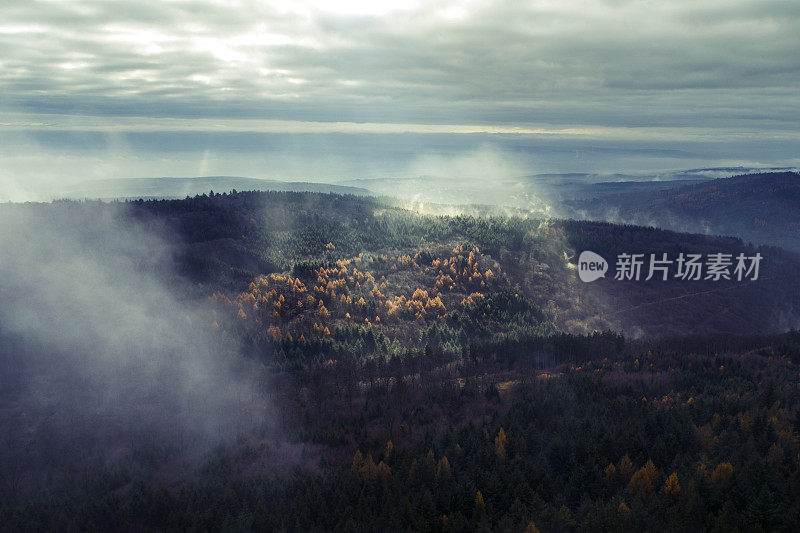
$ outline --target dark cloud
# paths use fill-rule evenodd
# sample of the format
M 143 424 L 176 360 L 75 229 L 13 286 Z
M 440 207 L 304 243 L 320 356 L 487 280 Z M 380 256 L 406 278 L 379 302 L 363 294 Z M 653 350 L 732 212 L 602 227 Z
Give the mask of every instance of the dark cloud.
M 170 94 L 196 103 L 192 112 L 202 114 L 203 103 L 226 99 L 259 105 L 264 99 L 304 105 L 325 119 L 337 110 L 328 103 L 409 108 L 421 103 L 447 108 L 454 103 L 482 105 L 488 108 L 555 106 L 561 111 L 548 119 L 569 123 L 582 123 L 581 101 L 620 100 L 620 112 L 632 117 L 663 100 L 661 92 L 680 90 L 693 92 L 683 99 L 709 103 L 736 99 L 739 89 L 794 89 L 800 80 L 800 10 L 794 3 L 733 0 L 724 2 L 537 2 L 521 7 L 518 2 L 464 3 L 463 14 L 449 21 L 434 7 L 389 12 L 381 16 L 346 16 L 311 7 L 285 10 L 257 2 L 135 2 L 15 3 L 5 8 L 0 39 L 4 72 L 0 87 L 11 101 L 45 101 L 55 95 L 69 98 L 87 95 L 136 103 L 137 97 Z M 775 101 L 768 95 L 751 104 L 768 116 Z M 680 110 L 668 103 L 660 112 L 666 117 Z M 452 107 L 451 121 L 465 115 L 464 108 Z M 654 98 L 642 103 L 638 92 L 653 91 Z

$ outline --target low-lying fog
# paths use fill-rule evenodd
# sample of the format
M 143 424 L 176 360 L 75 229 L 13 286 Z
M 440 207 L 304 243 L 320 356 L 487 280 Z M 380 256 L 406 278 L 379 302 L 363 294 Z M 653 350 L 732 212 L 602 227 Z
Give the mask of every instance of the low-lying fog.
M 127 217 L 124 206 L 72 205 L 66 206 L 0 205 L 0 398 L 0 494 L 10 498 L 31 494 L 50 485 L 69 486 L 95 471 L 122 464 L 133 475 L 147 475 L 157 457 L 167 457 L 178 463 L 256 429 L 268 413 L 258 387 L 259 373 L 236 354 L 235 350 L 211 331 L 212 318 L 180 297 L 186 289 L 175 273 L 168 241 Z

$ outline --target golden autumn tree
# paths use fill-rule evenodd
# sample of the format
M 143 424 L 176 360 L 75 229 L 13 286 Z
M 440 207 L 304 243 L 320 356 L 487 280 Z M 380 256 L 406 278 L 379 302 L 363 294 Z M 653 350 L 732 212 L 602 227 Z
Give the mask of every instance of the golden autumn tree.
M 507 438 L 506 434 L 501 427 L 497 435 L 494 440 L 496 453 L 499 457 L 504 460 L 507 458 L 507 453 L 506 448 Z
M 652 461 L 649 458 L 644 467 L 648 474 L 651 480 L 655 480 L 658 474 L 658 470 L 657 469 Z
M 647 493 L 652 492 L 655 479 L 657 475 L 657 470 L 651 460 L 647 460 L 649 461 L 640 469 L 634 473 L 628 485 L 628 488 L 633 491 Z
M 652 481 L 647 474 L 645 469 L 641 468 L 634 473 L 630 480 L 628 487 L 631 491 L 648 493 L 653 490 L 653 486 Z
M 384 461 L 380 461 L 377 467 L 376 471 L 378 477 L 387 478 L 391 478 L 391 469 Z
M 451 476 L 451 470 L 449 462 L 447 457 L 443 457 L 439 462 L 437 466 L 436 475 L 436 479 L 449 479 Z
M 538 529 L 533 521 L 529 522 L 529 523 L 524 531 L 524 533 L 539 533 Z
M 369 481 L 373 480 L 377 477 L 378 473 L 378 469 L 373 459 L 371 454 L 368 454 L 358 471 L 358 474 L 361 479 L 365 481 Z
M 616 478 L 617 472 L 616 468 L 613 463 L 609 463 L 604 472 L 605 474 L 605 481 L 608 483 L 612 483 Z
M 473 517 L 476 521 L 480 521 L 485 515 L 486 505 L 483 497 L 481 491 L 477 491 L 475 496 L 474 503 Z
M 267 328 L 267 333 L 271 336 L 276 340 L 280 340 L 282 338 L 282 334 L 280 328 L 276 326 L 272 325 Z
M 414 458 L 409 468 L 408 477 L 409 480 L 413 479 L 414 476 L 418 470 L 419 466 L 418 461 L 416 458 Z
M 717 465 L 711 475 L 711 481 L 716 484 L 721 483 L 725 481 L 731 476 L 733 472 L 733 468 L 730 462 L 724 462 Z
M 669 497 L 674 499 L 681 493 L 681 489 L 678 477 L 676 472 L 671 473 L 665 482 L 662 492 Z

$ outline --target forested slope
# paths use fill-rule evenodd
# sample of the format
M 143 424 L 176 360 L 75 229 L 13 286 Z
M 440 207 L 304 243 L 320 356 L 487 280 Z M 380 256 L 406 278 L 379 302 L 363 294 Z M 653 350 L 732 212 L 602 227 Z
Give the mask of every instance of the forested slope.
M 654 226 L 678 231 L 737 236 L 749 242 L 779 246 L 800 252 L 800 175 L 795 172 L 766 172 L 723 178 L 657 191 L 629 192 L 590 199 L 572 200 L 565 203 L 565 214 L 575 217 Z
M 384 200 L 321 194 L 244 192 L 173 200 L 118 203 L 76 202 L 0 206 L 0 215 L 15 222 L 0 287 L 5 302 L 0 327 L 1 376 L 0 529 L 184 530 L 191 529 L 499 531 L 794 529 L 800 519 L 799 391 L 800 338 L 790 329 L 798 310 L 798 257 L 779 248 L 750 248 L 737 239 L 682 234 L 634 226 L 516 217 L 422 216 Z M 763 254 L 758 280 L 614 280 L 612 259 L 621 253 Z M 612 262 L 608 276 L 590 284 L 578 280 L 576 255 L 588 248 Z M 24 262 L 27 256 L 47 259 L 39 268 Z M 19 327 L 40 318 L 38 329 Z

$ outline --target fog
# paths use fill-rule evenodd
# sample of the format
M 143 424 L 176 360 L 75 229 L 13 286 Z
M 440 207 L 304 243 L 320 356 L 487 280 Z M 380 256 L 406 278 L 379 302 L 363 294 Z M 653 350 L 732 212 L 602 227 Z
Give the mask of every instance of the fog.
M 166 462 L 177 468 L 219 446 L 258 429 L 270 413 L 260 391 L 258 367 L 240 357 L 210 326 L 214 319 L 184 297 L 190 288 L 177 276 L 168 240 L 129 218 L 123 205 L 86 204 L 2 205 L 0 211 L 0 370 L 2 411 L 0 415 L 0 494 L 8 498 L 22 498 L 54 486 L 78 491 L 93 475 L 116 469 L 132 479 L 153 476 Z
M 465 191 L 477 181 L 490 186 L 509 176 L 520 177 L 540 173 L 586 172 L 629 174 L 711 166 L 758 166 L 780 164 L 795 166 L 798 161 L 785 158 L 785 151 L 797 144 L 790 141 L 758 141 L 717 143 L 710 141 L 688 143 L 677 140 L 624 140 L 558 135 L 463 133 L 285 133 L 226 130 L 134 131 L 113 128 L 110 118 L 104 130 L 43 128 L 37 129 L 0 129 L 0 201 L 45 201 L 62 196 L 75 183 L 96 179 L 175 176 L 180 177 L 219 175 L 299 181 L 337 183 L 360 179 L 414 179 L 433 176 L 452 180 L 452 188 L 463 187 Z M 470 201 L 486 202 L 482 198 L 469 196 Z

